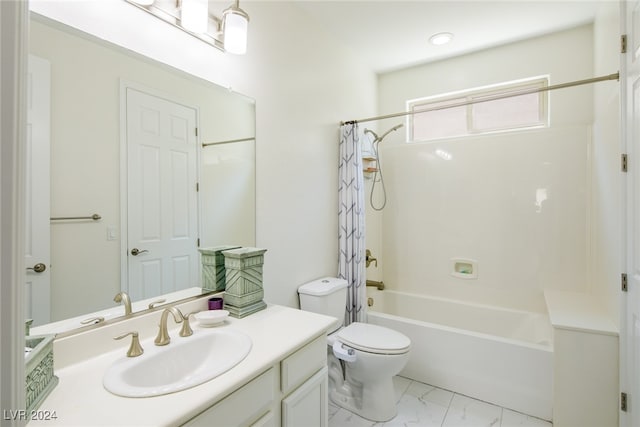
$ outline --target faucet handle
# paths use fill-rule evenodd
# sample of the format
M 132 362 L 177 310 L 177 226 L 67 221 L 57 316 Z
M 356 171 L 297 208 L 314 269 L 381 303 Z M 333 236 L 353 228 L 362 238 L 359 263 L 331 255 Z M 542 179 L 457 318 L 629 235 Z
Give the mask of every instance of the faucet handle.
M 97 324 L 105 321 L 105 318 L 100 316 L 98 317 L 93 317 L 85 319 L 81 321 L 80 320 L 80 324 L 85 325 L 93 324 Z
M 182 316 L 183 318 L 183 323 L 179 336 L 184 337 L 191 336 L 193 333 L 193 331 L 191 327 L 190 328 L 189 317 L 199 312 L 199 310 L 190 313 Z
M 30 334 L 30 330 L 32 326 L 34 319 L 26 319 L 25 324 L 25 336 L 29 336 Z
M 156 308 L 154 307 L 158 304 L 161 304 L 166 302 L 166 299 L 160 299 L 155 301 L 154 301 L 148 304 L 148 308 L 151 309 Z
M 141 346 L 139 340 L 139 335 L 137 331 L 132 331 L 113 338 L 116 340 L 119 340 L 124 338 L 129 335 L 131 335 L 132 339 L 130 347 L 127 353 L 127 357 L 137 357 L 143 354 L 144 350 Z
M 378 267 L 378 263 L 377 258 L 373 257 L 371 251 L 368 249 L 366 249 L 366 254 L 365 258 L 366 262 L 366 267 L 370 267 L 368 266 L 372 263 L 376 263 L 375 264 L 376 269 Z

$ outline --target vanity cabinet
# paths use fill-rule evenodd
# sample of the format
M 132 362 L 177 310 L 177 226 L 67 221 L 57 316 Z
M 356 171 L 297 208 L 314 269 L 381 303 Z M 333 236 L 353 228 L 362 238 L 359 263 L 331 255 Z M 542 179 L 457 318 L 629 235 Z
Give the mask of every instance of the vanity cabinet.
M 328 423 L 328 380 L 327 357 L 327 344 L 325 335 L 319 337 L 281 362 L 281 389 L 283 397 L 281 409 L 282 413 L 281 426 L 286 427 L 326 427 Z
M 186 423 L 185 427 L 205 426 L 238 427 L 274 427 L 278 426 L 297 427 L 326 427 L 328 423 L 328 384 L 326 342 L 326 335 L 321 335 L 279 362 Z
M 328 424 L 328 405 L 327 401 L 328 397 L 328 368 L 325 366 L 282 401 L 282 427 L 326 427 Z
M 207 426 L 249 426 L 267 414 L 273 405 L 276 397 L 273 385 L 276 377 L 274 368 L 271 368 L 228 396 L 200 414 L 185 424 L 184 427 Z

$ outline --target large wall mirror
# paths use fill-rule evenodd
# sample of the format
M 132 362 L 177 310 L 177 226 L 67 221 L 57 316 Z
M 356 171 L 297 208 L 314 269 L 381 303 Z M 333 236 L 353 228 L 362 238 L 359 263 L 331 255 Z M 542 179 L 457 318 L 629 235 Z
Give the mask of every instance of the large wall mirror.
M 34 331 L 59 332 L 83 326 L 80 321 L 97 322 L 93 317 L 115 318 L 124 315 L 124 307 L 113 300 L 120 291 L 129 291 L 136 312 L 150 300 L 173 300 L 200 292 L 200 265 L 197 243 L 202 248 L 223 245 L 255 246 L 255 104 L 254 100 L 32 13 L 30 28 L 30 96 L 28 186 L 33 195 L 28 197 L 26 281 L 27 316 L 34 319 Z M 131 276 L 133 262 L 151 259 L 153 236 L 172 233 L 192 237 L 197 265 L 192 269 L 183 255 L 164 247 L 173 269 L 155 269 L 151 262 L 138 267 L 137 276 Z M 188 132 L 189 153 L 168 146 L 169 160 L 158 167 L 156 149 L 139 141 L 163 126 L 169 138 L 178 139 Z M 166 116 L 153 115 L 148 103 L 159 102 L 167 112 Z M 45 228 L 30 227 L 31 217 L 46 215 Z M 140 157 L 132 161 L 131 142 L 143 144 Z M 39 258 L 36 247 L 48 245 L 49 254 Z M 134 217 L 130 210 L 136 204 L 142 216 Z M 137 232 L 139 247 L 132 247 L 131 239 Z M 142 277 L 145 289 L 141 289 L 139 281 L 130 277 Z M 140 138 L 130 126 L 135 121 Z M 176 281 L 166 280 L 166 276 L 181 277 Z M 192 117 L 183 120 L 182 110 Z M 144 96 L 141 101 L 130 94 Z M 197 129 L 197 134 L 191 131 L 192 123 Z

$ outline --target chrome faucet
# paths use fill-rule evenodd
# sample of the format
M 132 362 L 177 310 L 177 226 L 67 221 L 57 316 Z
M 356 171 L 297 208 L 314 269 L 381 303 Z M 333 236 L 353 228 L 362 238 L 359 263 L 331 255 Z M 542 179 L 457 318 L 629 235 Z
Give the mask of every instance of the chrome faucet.
M 169 307 L 164 309 L 161 315 L 158 335 L 154 341 L 157 346 L 163 346 L 169 344 L 170 340 L 167 327 L 168 317 L 169 313 L 172 313 L 176 323 L 181 323 L 184 317 L 179 309 L 175 307 Z
M 130 298 L 126 292 L 120 292 L 114 296 L 114 302 L 118 303 L 122 302 L 124 306 L 125 311 L 125 315 L 129 315 L 132 313 L 131 304 Z

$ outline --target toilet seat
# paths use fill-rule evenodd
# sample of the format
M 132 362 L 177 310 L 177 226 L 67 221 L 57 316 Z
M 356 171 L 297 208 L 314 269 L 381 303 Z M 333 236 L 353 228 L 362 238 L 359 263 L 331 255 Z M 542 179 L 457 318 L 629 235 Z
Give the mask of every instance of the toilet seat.
M 410 339 L 401 333 L 385 327 L 365 323 L 355 322 L 344 328 L 339 330 L 336 334 L 336 338 L 345 345 L 364 352 L 376 354 L 402 354 L 408 352 L 411 344 Z

